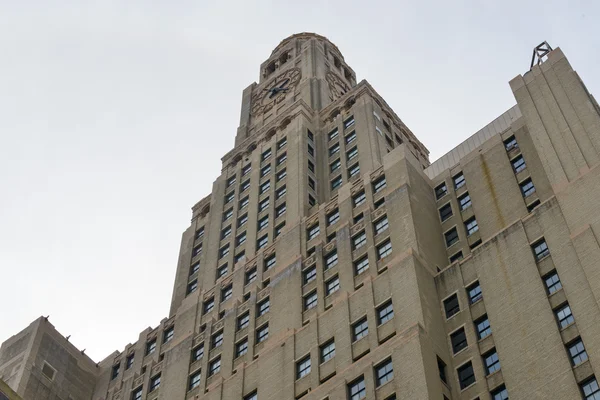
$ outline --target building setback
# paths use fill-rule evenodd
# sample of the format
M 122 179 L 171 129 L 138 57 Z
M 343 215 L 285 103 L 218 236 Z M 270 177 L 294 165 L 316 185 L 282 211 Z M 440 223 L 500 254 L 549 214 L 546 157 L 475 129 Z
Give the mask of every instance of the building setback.
M 222 158 L 222 173 L 214 182 L 211 194 L 194 205 L 191 224 L 183 234 L 169 316 L 156 327 L 141 331 L 138 340 L 96 364 L 59 334 L 44 317 L 5 342 L 0 349 L 0 377 L 26 400 L 185 400 L 482 399 L 600 399 L 596 374 L 600 374 L 600 201 L 600 109 L 560 49 L 550 51 L 544 60 L 510 82 L 517 104 L 431 165 L 427 150 L 367 81 L 358 82 L 335 44 L 316 34 L 300 33 L 283 40 L 260 67 L 260 80 L 243 90 L 240 122 L 233 149 Z

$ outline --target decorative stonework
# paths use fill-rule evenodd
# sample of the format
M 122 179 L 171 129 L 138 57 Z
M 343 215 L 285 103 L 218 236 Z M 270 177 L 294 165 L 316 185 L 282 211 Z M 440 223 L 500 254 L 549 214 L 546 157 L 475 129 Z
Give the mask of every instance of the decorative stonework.
M 372 215 L 372 219 L 376 219 L 385 214 L 386 212 L 385 208 L 384 207 L 380 207 L 380 208 L 373 210 L 371 214 Z
M 300 81 L 301 77 L 301 70 L 298 68 L 292 68 L 285 71 L 265 84 L 265 88 L 257 89 L 252 98 L 251 103 L 252 104 L 251 113 L 254 116 L 270 111 L 273 108 L 274 104 L 279 104 L 285 99 L 288 92 L 293 91 Z M 275 92 L 278 88 L 282 91 Z
M 362 221 L 360 222 L 359 222 L 352 227 L 350 232 L 352 236 L 354 235 L 363 229 L 364 229 L 364 222 Z
M 330 92 L 329 96 L 330 100 L 334 101 L 338 99 L 347 93 L 351 88 L 346 84 L 344 80 L 336 74 L 332 72 L 328 72 L 326 75 L 326 79 Z

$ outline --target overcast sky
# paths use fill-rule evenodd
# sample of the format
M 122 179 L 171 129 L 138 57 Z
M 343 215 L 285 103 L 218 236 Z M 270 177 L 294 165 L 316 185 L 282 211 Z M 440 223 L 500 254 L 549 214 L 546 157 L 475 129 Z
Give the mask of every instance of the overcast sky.
M 309 31 L 325 35 L 338 46 L 359 79 L 367 79 L 430 151 L 432 162 L 516 103 L 507 81 L 528 70 L 533 47 L 543 41 L 561 47 L 592 93 L 600 97 L 600 4 L 597 0 L 549 1 L 338 1 L 169 1 L 0 0 L 0 277 L 1 285 L 0 341 L 4 341 L 41 315 L 49 315 L 53 325 L 97 361 L 137 340 L 139 332 L 167 317 L 182 231 L 189 225 L 192 205 L 209 192 L 221 168 L 220 158 L 232 148 L 238 122 L 242 90 L 258 78 L 259 66 L 282 39 L 296 32 Z

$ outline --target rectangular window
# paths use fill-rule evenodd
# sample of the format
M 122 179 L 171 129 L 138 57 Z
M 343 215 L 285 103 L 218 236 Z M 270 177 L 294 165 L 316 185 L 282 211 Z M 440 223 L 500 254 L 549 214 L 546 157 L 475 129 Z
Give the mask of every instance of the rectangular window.
M 470 304 L 473 304 L 477 302 L 482 299 L 482 293 L 481 288 L 479 282 L 475 282 L 467 288 L 467 291 L 469 299 Z
M 353 217 L 353 224 L 357 224 L 359 222 L 363 220 L 364 216 L 364 215 L 362 212 Z
M 491 327 L 487 315 L 485 315 L 474 321 L 475 329 L 477 334 L 477 338 L 480 340 L 488 336 L 492 333 Z
M 149 355 L 155 352 L 157 343 L 156 339 L 153 339 L 146 343 L 146 350 L 145 354 L 148 355 Z
M 340 217 L 339 211 L 340 210 L 336 209 L 335 210 L 327 215 L 327 226 L 333 225 L 334 224 L 338 221 Z
M 340 147 L 339 144 L 336 144 L 329 148 L 328 153 L 329 151 L 329 156 L 333 156 L 333 155 L 338 153 L 340 151 Z
M 357 132 L 353 131 L 352 132 L 347 135 L 346 134 L 345 140 L 346 144 L 348 144 L 352 142 L 356 139 L 356 133 Z
M 393 379 L 393 367 L 391 359 L 388 359 L 383 362 L 376 366 L 375 365 L 375 370 L 376 386 L 378 387 Z
M 325 283 L 325 288 L 327 297 L 328 296 L 339 290 L 340 287 L 340 283 L 339 278 L 337 275 Z
M 126 367 L 125 369 L 127 370 L 133 366 L 134 361 L 135 357 L 135 353 L 131 353 L 133 354 L 128 355 L 126 359 Z
M 552 271 L 543 278 L 546 288 L 547 292 L 549 295 L 561 289 L 562 289 L 562 285 L 558 275 L 556 271 Z
M 225 257 L 229 254 L 230 249 L 228 248 L 230 247 L 228 243 L 227 245 L 226 245 L 220 249 L 219 254 L 219 258 L 221 258 L 221 259 Z
M 193 249 L 192 253 L 192 257 L 196 257 L 198 255 L 202 252 L 202 244 L 200 244 Z
M 320 355 L 321 363 L 323 363 L 327 361 L 335 356 L 335 343 L 333 339 L 331 340 L 320 347 Z
M 271 157 L 272 151 L 271 153 L 271 149 L 269 149 L 265 151 L 261 154 L 261 161 L 264 161 Z
M 198 229 L 195 234 L 195 240 L 198 240 L 202 238 L 205 232 L 204 227 L 202 227 Z
M 310 240 L 314 238 L 319 235 L 320 232 L 319 225 L 317 224 L 308 228 L 307 233 L 307 240 Z
M 357 341 L 363 338 L 368 335 L 368 329 L 367 318 L 365 317 L 360 320 L 356 322 L 352 325 L 353 341 Z
M 459 206 L 461 211 L 465 210 L 469 207 L 471 206 L 471 200 L 470 196 L 468 192 L 466 192 L 458 198 Z
M 452 255 L 449 259 L 450 264 L 451 264 L 462 259 L 463 259 L 463 255 L 462 251 L 460 251 Z
M 457 372 L 459 380 L 460 390 L 464 389 L 469 386 L 475 382 L 475 377 L 473 368 L 471 362 L 469 362 L 458 368 Z
M 286 169 L 283 169 L 277 173 L 276 178 L 276 182 L 279 182 L 285 178 L 287 174 Z
M 328 140 L 330 141 L 336 139 L 338 136 L 338 130 L 337 128 L 333 130 L 328 134 Z
M 313 133 L 309 130 L 307 130 L 307 136 L 310 141 L 314 141 L 314 137 Z
M 513 136 L 512 136 L 505 140 L 504 141 L 504 145 L 507 152 L 513 149 L 518 147 L 518 144 L 515 137 Z
M 334 266 L 338 263 L 338 257 L 337 250 L 334 250 L 324 256 L 324 261 L 325 267 L 324 265 L 325 270 L 327 270 Z
M 565 328 L 574 322 L 574 318 L 571 311 L 569 304 L 565 304 L 554 311 L 558 323 L 561 329 Z
M 373 192 L 376 193 L 377 193 L 382 190 L 386 187 L 386 179 L 384 175 L 373 182 Z
M 241 341 L 235 344 L 235 357 L 237 358 L 242 356 L 247 353 L 248 349 L 248 339 L 246 338 Z
M 467 236 L 469 236 L 478 231 L 478 224 L 475 217 L 472 217 L 465 221 L 465 228 L 467 232 Z
M 250 317 L 249 312 L 247 312 L 237 318 L 237 329 L 240 330 L 241 330 L 247 327 L 249 324 Z
M 244 243 L 245 243 L 247 236 L 246 232 L 244 232 L 242 233 L 236 237 L 236 245 L 238 246 L 243 244 Z
M 385 303 L 377 308 L 377 317 L 378 325 L 381 325 L 389 321 L 394 317 L 394 313 L 392 301 L 390 300 Z
M 213 310 L 214 306 L 214 296 L 203 302 L 203 313 L 205 314 L 209 313 Z
M 284 153 L 277 157 L 276 165 L 279 165 L 283 163 L 287 160 L 287 153 Z
M 374 227 L 375 235 L 377 235 L 382 232 L 389 228 L 389 222 L 387 216 L 385 216 L 374 222 Z
M 238 218 L 238 220 L 237 224 L 238 228 L 241 227 L 247 222 L 248 218 L 247 214 L 245 214 Z
M 358 151 L 357 147 L 355 147 L 348 151 L 347 152 L 347 162 L 351 161 L 353 159 L 358 155 Z
M 385 257 L 386 257 L 392 253 L 392 246 L 390 241 L 389 239 L 378 246 L 377 247 L 377 251 L 379 261 Z
M 285 226 L 286 222 L 285 221 L 276 226 L 274 234 L 276 239 L 281 234 Z
M 315 190 L 316 185 L 314 180 L 309 176 L 308 179 L 308 184 L 311 189 Z
M 573 341 L 567 345 L 567 349 L 573 366 L 576 366 L 584 362 L 588 359 L 588 356 L 582 341 L 581 338 L 578 338 Z
M 451 247 L 451 246 L 459 241 L 458 233 L 456 229 L 457 228 L 453 228 L 444 234 L 445 238 L 446 245 L 447 247 Z
M 360 165 L 357 163 L 348 168 L 348 173 L 349 177 L 352 177 L 358 175 L 360 172 Z
M 527 205 L 527 208 L 528 212 L 532 212 L 537 206 L 541 204 L 540 200 L 538 198 L 531 203 Z
M 451 296 L 444 300 L 443 305 L 444 303 L 444 307 L 446 318 L 448 319 L 459 312 L 460 308 L 458 298 L 456 294 L 451 295 Z
M 448 191 L 447 186 L 445 182 L 443 182 L 435 188 L 435 192 L 436 200 L 438 200 L 445 196 L 446 195 Z
M 267 257 L 264 261 L 264 267 L 265 271 L 268 270 L 276 265 L 276 254 L 272 254 L 271 256 Z
M 222 331 L 213 335 L 211 339 L 211 348 L 213 349 L 218 347 L 222 345 L 223 341 L 223 331 Z
M 547 244 L 545 240 L 546 239 L 540 239 L 531 246 L 532 250 L 533 250 L 534 256 L 537 262 L 541 261 L 544 258 L 550 254 Z
M 362 204 L 366 201 L 366 195 L 364 191 L 361 192 L 353 197 L 353 201 L 354 207 L 356 207 Z
M 270 308 L 270 303 L 269 298 L 267 298 L 259 303 L 258 302 L 257 309 L 257 317 L 259 317 L 269 312 Z
M 244 192 L 246 190 L 250 187 L 250 180 L 248 179 L 240 184 L 240 192 Z
M 307 147 L 308 149 L 308 153 L 310 156 L 314 156 L 314 150 L 313 148 L 309 143 Z
M 331 181 L 331 190 L 333 190 L 337 188 L 342 185 L 342 178 L 343 177 L 339 176 L 338 177 Z
M 501 369 L 499 359 L 495 348 L 483 355 L 483 359 L 485 370 L 486 376 L 491 374 Z
M 245 277 L 245 283 L 246 285 L 256 280 L 257 276 L 257 269 L 255 268 L 253 268 L 246 272 Z
M 117 365 L 113 365 L 111 372 L 111 380 L 113 380 L 117 378 L 120 371 L 120 364 L 115 364 Z
M 368 257 L 366 255 L 354 263 L 355 276 L 356 275 L 358 275 L 366 271 L 369 267 Z
M 271 166 L 269 165 L 267 165 L 261 169 L 260 176 L 261 178 L 266 176 L 267 175 L 271 172 Z
M 352 249 L 355 250 L 361 247 L 366 244 L 366 233 L 363 231 L 356 235 L 352 238 Z
M 528 178 L 519 184 L 523 197 L 525 198 L 529 196 L 535 192 L 536 190 L 531 179 L 532 178 Z
M 198 371 L 194 373 L 189 377 L 188 391 L 189 390 L 195 389 L 195 388 L 200 386 L 201 380 L 201 371 Z
M 226 204 L 230 203 L 231 202 L 235 199 L 235 193 L 233 192 L 231 193 L 226 195 L 224 202 Z
M 236 181 L 236 177 L 235 176 L 231 176 L 233 177 L 228 178 L 226 183 L 228 188 L 229 187 L 232 186 L 235 182 Z
M 310 374 L 311 370 L 311 362 L 310 355 L 307 356 L 296 363 L 296 379 L 300 379 Z
M 198 286 L 198 282 L 197 279 L 192 280 L 194 281 L 188 283 L 186 294 L 188 295 L 196 291 Z
M 344 129 L 346 129 L 353 125 L 354 125 L 355 121 L 353 116 L 350 117 L 344 121 Z
M 446 364 L 438 357 L 437 356 L 437 361 L 440 379 L 445 383 L 447 383 Z
M 192 350 L 192 362 L 194 362 L 200 360 L 202 357 L 203 359 L 204 351 L 204 347 L 203 345 L 199 345 Z
M 168 342 L 173 339 L 174 335 L 174 326 L 170 326 L 169 328 L 165 329 L 165 331 L 163 333 L 163 344 Z
M 269 222 L 269 216 L 267 215 L 259 219 L 257 227 L 259 231 L 267 227 Z
M 515 174 L 516 174 L 524 170 L 526 167 L 525 161 L 522 155 L 520 155 L 511 160 L 511 164 L 513 168 Z
M 265 325 L 257 329 L 256 334 L 256 342 L 257 344 L 267 340 L 269 332 L 269 328 L 268 324 L 265 324 Z
M 451 208 L 451 203 L 447 203 L 447 204 L 440 208 L 439 210 L 439 214 L 442 222 L 446 221 L 449 218 L 453 215 L 452 206 Z
M 150 380 L 150 387 L 148 388 L 148 392 L 153 392 L 160 387 L 160 374 L 151 377 Z
M 309 171 L 313 172 L 313 173 L 315 172 L 315 168 L 314 163 L 310 160 L 308 160 L 308 167 Z
M 242 168 L 242 176 L 244 176 L 250 173 L 252 168 L 250 163 Z
M 462 172 L 460 172 L 460 173 L 454 176 L 453 179 L 454 186 L 455 190 L 460 188 L 465 185 L 466 182 L 464 176 Z
M 225 301 L 231 298 L 233 293 L 233 290 L 232 283 L 221 290 L 221 302 Z
M 209 376 L 212 376 L 219 372 L 220 372 L 221 364 L 221 358 L 220 356 L 218 357 L 209 363 Z
M 468 345 L 464 328 L 461 328 L 451 334 L 450 337 L 453 351 L 453 355 L 457 353 L 468 346 Z
M 340 169 L 341 167 L 341 161 L 338 159 L 336 160 L 330 164 L 330 172 L 332 173 Z
M 242 209 L 249 205 L 249 197 L 247 196 L 241 200 L 240 201 L 239 205 L 239 209 Z
M 313 308 L 317 306 L 317 292 L 315 291 L 305 296 L 303 300 L 304 311 L 306 311 Z
M 259 213 L 263 211 L 269 207 L 270 202 L 268 196 L 267 198 L 263 200 L 259 203 L 258 210 Z
M 259 195 L 261 195 L 267 192 L 270 188 L 270 181 L 267 181 L 260 185 L 259 190 Z
M 257 240 L 257 244 L 256 246 L 257 250 L 261 249 L 267 246 L 268 242 L 268 234 L 265 234 L 265 235 L 261 237 Z
M 600 399 L 600 388 L 596 379 L 595 376 L 593 376 L 587 380 L 581 384 L 580 383 L 580 388 L 582 393 L 585 400 L 596 400 Z
M 228 226 L 222 230 L 221 233 L 221 240 L 225 240 L 226 239 L 230 236 L 231 232 L 231 226 Z
M 286 193 L 286 187 L 285 185 L 278 189 L 277 189 L 275 198 L 277 199 L 275 200 L 282 198 Z
M 316 267 L 313 266 L 308 268 L 303 271 L 303 284 L 305 285 L 311 282 L 316 279 Z
M 233 209 L 229 209 L 223 213 L 223 221 L 227 221 L 228 219 L 232 217 L 233 213 Z
M 131 392 L 131 400 L 141 400 L 142 398 L 143 389 L 144 388 L 140 387 Z
M 349 400 L 358 400 L 366 398 L 366 388 L 364 378 L 362 375 L 361 377 L 354 381 L 348 384 L 348 390 Z
M 258 396 L 256 391 L 254 391 L 254 392 L 244 397 L 244 400 L 258 400 Z
M 505 385 L 501 385 L 501 386 L 495 389 L 491 392 L 490 393 L 492 397 L 492 400 L 508 400 L 509 398 L 507 388 L 506 390 Z

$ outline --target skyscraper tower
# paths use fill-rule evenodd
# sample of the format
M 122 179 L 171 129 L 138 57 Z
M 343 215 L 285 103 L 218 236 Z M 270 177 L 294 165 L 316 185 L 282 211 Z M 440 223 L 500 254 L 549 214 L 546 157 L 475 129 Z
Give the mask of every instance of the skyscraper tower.
M 4 343 L 0 351 L 0 376 L 25 399 L 122 400 L 187 399 L 212 400 L 509 399 L 600 399 L 595 373 L 600 373 L 600 245 L 598 241 L 600 206 L 600 109 L 559 48 L 547 50 L 538 64 L 509 82 L 518 103 L 434 163 L 429 162 L 427 149 L 365 80 L 359 83 L 338 48 L 323 36 L 303 32 L 283 40 L 260 67 L 260 80 L 243 90 L 240 122 L 233 149 L 222 158 L 222 172 L 214 183 L 211 194 L 194 205 L 191 224 L 183 234 L 169 316 L 156 327 L 142 331 L 137 342 L 95 364 L 58 334 L 43 317 Z

